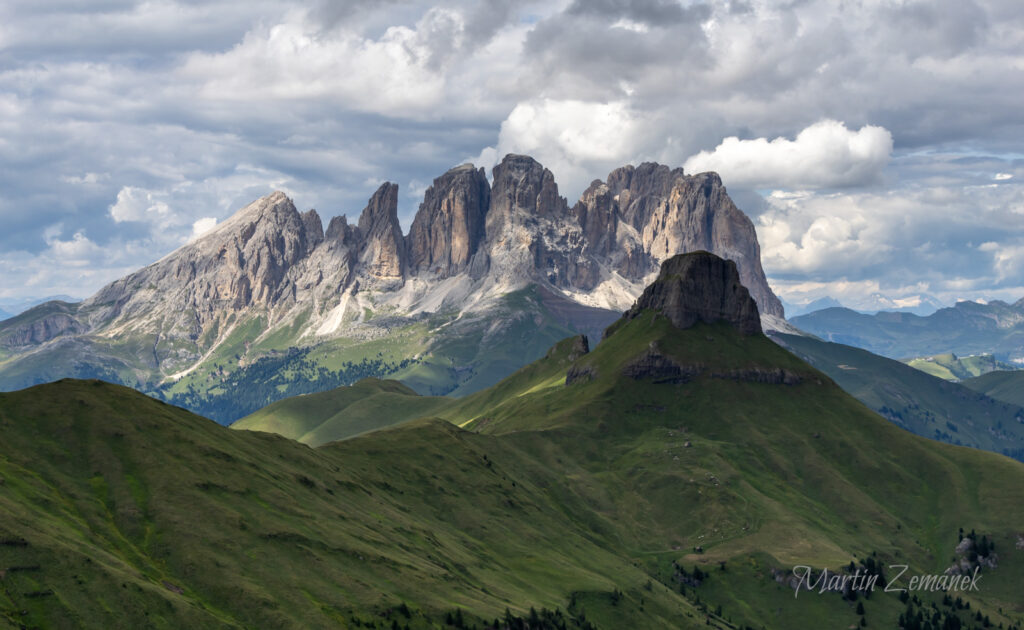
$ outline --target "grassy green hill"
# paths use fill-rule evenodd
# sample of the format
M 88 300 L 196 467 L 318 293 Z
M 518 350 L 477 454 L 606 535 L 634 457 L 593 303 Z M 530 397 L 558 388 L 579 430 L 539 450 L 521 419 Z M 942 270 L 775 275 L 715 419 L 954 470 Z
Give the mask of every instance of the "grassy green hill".
M 422 397 L 400 382 L 367 378 L 349 387 L 340 387 L 329 391 L 299 396 L 276 402 L 232 424 L 232 428 L 276 433 L 313 446 L 347 438 L 430 414 L 433 409 L 450 403 L 450 399 L 439 397 Z
M 949 443 L 964 445 L 1005 454 L 1018 459 L 1024 458 L 1024 408 L 998 400 L 959 384 L 940 379 L 897 361 L 878 356 L 861 349 L 807 337 L 779 334 L 774 336 L 780 343 L 824 372 L 845 390 L 869 407 L 898 425 L 916 434 Z
M 1015 366 L 996 360 L 993 355 L 989 354 L 958 357 L 954 352 L 904 360 L 903 362 L 912 367 L 944 380 L 959 381 L 982 375 L 997 370 L 1013 370 Z
M 1004 628 L 1024 622 L 1024 551 L 1016 547 L 1024 522 L 1024 465 L 998 455 L 924 440 L 887 422 L 842 391 L 829 378 L 762 336 L 744 337 L 723 324 L 680 331 L 653 312 L 630 320 L 589 354 L 571 339 L 496 386 L 429 411 L 436 418 L 415 420 L 316 448 L 263 432 L 233 431 L 126 389 L 95 382 L 67 381 L 0 396 L 0 543 L 6 570 L 0 581 L 0 619 L 16 624 L 61 627 L 458 627 L 457 608 L 465 626 L 482 628 L 506 614 L 530 618 L 530 609 L 559 610 L 567 627 L 634 628 L 845 628 L 859 623 L 858 602 L 870 627 L 895 627 L 901 614 L 918 611 L 981 628 L 972 616 L 979 611 Z M 879 590 L 869 598 L 793 591 L 786 583 L 795 564 L 824 568 L 908 564 L 912 574 L 941 573 L 952 563 L 960 527 L 996 542 L 999 567 L 984 569 L 980 591 L 963 595 L 970 611 L 944 605 L 941 594 L 919 592 L 906 602 Z
M 995 399 L 1016 405 L 1024 406 L 1024 371 L 993 371 L 977 377 L 965 380 L 962 384 L 971 389 L 989 396 Z
M 611 531 L 597 532 L 571 512 L 586 509 L 581 498 L 554 488 L 556 477 L 513 445 L 493 437 L 470 434 L 442 421 L 425 421 L 316 449 L 265 432 L 233 431 L 125 388 L 94 381 L 64 381 L 0 396 L 0 424 L 4 437 L 0 459 L 0 560 L 0 619 L 12 627 L 295 627 L 391 627 L 392 620 L 416 628 L 439 627 L 445 614 L 459 609 L 476 626 L 510 611 L 528 617 L 530 608 L 560 608 L 564 616 L 603 618 L 609 628 L 616 614 L 636 618 L 644 627 L 666 627 L 696 617 L 695 606 L 664 585 L 644 589 L 650 576 L 617 548 Z M 625 594 L 616 607 L 606 604 L 615 589 Z

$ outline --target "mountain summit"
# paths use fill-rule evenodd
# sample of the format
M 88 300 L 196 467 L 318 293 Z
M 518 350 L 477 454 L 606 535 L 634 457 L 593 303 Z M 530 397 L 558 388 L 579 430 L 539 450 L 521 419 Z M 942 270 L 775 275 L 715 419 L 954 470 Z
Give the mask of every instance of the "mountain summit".
M 235 370 L 293 350 L 333 344 L 306 366 L 315 381 L 322 366 L 337 380 L 341 365 L 360 364 L 360 376 L 389 375 L 413 362 L 399 377 L 419 390 L 444 394 L 459 386 L 473 390 L 489 385 L 543 352 L 556 340 L 574 333 L 598 333 L 633 303 L 658 273 L 660 263 L 676 254 L 704 250 L 735 262 L 734 271 L 765 318 L 782 318 L 783 308 L 765 280 L 754 225 L 733 203 L 715 173 L 690 174 L 655 163 L 617 168 L 603 181 L 596 179 L 573 206 L 560 194 L 553 173 L 528 155 L 509 155 L 494 167 L 490 184 L 483 170 L 466 163 L 433 180 L 406 236 L 402 233 L 397 214 L 398 185 L 385 182 L 372 196 L 354 225 L 344 216 L 332 218 L 325 229 L 317 211 L 299 212 L 289 197 L 278 191 L 245 207 L 214 230 L 147 267 L 113 282 L 79 305 L 42 305 L 0 325 L 0 389 L 21 387 L 66 376 L 99 377 L 149 390 L 180 382 L 179 391 L 239 391 L 224 380 Z M 295 372 L 306 350 L 292 362 L 252 367 L 261 374 Z M 371 344 L 388 338 L 388 353 Z M 284 393 L 287 382 L 267 389 Z
M 662 312 L 678 329 L 690 328 L 699 322 L 710 323 L 725 321 L 745 335 L 760 334 L 762 330 L 756 304 L 745 287 L 741 284 L 735 264 L 705 251 L 675 255 L 663 263 L 658 278 L 646 288 L 632 308 L 623 315 L 626 321 L 639 317 L 645 311 L 653 309 Z

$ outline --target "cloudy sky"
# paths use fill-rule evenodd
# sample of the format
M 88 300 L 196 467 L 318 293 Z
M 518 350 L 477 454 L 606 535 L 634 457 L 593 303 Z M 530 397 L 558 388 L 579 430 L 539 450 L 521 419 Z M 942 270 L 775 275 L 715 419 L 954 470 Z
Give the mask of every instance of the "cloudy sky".
M 488 168 L 506 152 L 530 153 L 553 171 L 564 195 L 574 201 L 589 181 L 622 164 L 653 160 L 694 171 L 716 170 L 757 227 L 766 271 L 777 294 L 794 304 L 829 294 L 852 306 L 867 304 L 875 292 L 893 298 L 930 294 L 943 300 L 1024 298 L 1024 5 L 1018 0 L 761 0 L 708 2 L 660 0 L 425 2 L 342 0 L 321 3 L 196 0 L 6 0 L 0 11 L 0 299 L 62 294 L 84 297 L 106 282 L 160 257 L 261 195 L 282 188 L 304 209 L 316 207 L 323 216 L 356 215 L 382 180 L 400 184 L 402 224 L 407 226 L 431 178 L 466 160 Z

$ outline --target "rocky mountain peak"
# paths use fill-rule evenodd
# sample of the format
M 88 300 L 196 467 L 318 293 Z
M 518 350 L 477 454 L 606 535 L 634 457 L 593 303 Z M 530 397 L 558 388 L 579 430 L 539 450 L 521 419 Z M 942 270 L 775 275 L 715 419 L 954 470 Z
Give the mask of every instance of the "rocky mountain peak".
M 647 287 L 631 309 L 624 314 L 625 321 L 636 318 L 645 310 L 661 311 L 676 327 L 682 329 L 690 328 L 699 322 L 710 323 L 725 321 L 747 336 L 762 333 L 757 305 L 746 288 L 741 283 L 736 264 L 705 251 L 699 251 L 674 256 L 663 262 L 657 279 Z
M 601 230 L 606 221 L 593 222 L 592 215 L 595 209 L 598 217 L 612 215 L 633 229 L 626 234 L 616 230 L 618 242 L 613 250 L 634 252 L 619 261 L 615 268 L 624 277 L 638 282 L 649 272 L 652 262 L 662 261 L 678 253 L 704 250 L 734 261 L 737 265 L 742 283 L 748 287 L 763 314 L 780 318 L 784 316 L 782 304 L 768 286 L 760 261 L 760 252 L 753 223 L 730 199 L 718 175 L 712 172 L 686 176 L 682 168 L 671 169 L 657 163 L 644 163 L 636 167 L 626 166 L 611 171 L 603 187 L 596 181 L 586 192 L 574 212 L 593 224 L 586 229 L 592 233 Z
M 438 177 L 428 189 L 412 224 L 407 241 L 410 272 L 414 275 L 426 274 L 441 277 L 450 277 L 468 268 L 485 235 L 485 222 L 490 203 L 490 187 L 483 168 L 477 169 L 471 164 L 463 164 Z
M 266 223 L 279 225 L 287 223 L 294 218 L 298 218 L 301 222 L 301 216 L 291 200 L 283 191 L 275 191 L 270 194 L 256 200 L 239 210 L 198 240 L 215 239 L 224 235 L 246 230 L 250 226 Z
M 349 225 L 345 215 L 332 217 L 325 232 L 325 241 L 338 242 L 353 242 L 355 226 Z
M 301 215 L 302 222 L 305 230 L 307 240 L 311 249 L 324 240 L 324 232 L 322 220 L 315 209 L 311 209 Z
M 381 280 L 402 280 L 406 270 L 405 243 L 397 215 L 397 200 L 398 188 L 397 184 L 386 182 L 375 192 L 360 215 L 358 226 L 360 242 L 358 259 L 365 269 L 369 276 Z
M 493 177 L 491 213 L 495 218 L 504 218 L 517 211 L 530 215 L 552 217 L 566 215 L 568 208 L 565 199 L 559 196 L 553 173 L 531 157 L 522 155 L 508 154 L 492 171 Z

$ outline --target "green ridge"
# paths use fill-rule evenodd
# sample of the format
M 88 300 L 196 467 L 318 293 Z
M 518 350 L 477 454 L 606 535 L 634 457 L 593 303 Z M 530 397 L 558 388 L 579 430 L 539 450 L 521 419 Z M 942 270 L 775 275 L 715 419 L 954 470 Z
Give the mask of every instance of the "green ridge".
M 775 339 L 825 373 L 845 390 L 869 407 L 896 424 L 916 434 L 940 441 L 992 451 L 1024 460 L 1024 408 L 971 390 L 963 385 L 944 380 L 896 361 L 853 347 L 800 336 L 776 334 Z
M 1024 406 L 1024 371 L 993 371 L 977 377 L 965 380 L 962 384 L 971 389 L 996 399 L 1015 405 Z
M 945 380 L 958 381 L 982 375 L 997 370 L 1013 370 L 1014 366 L 997 360 L 989 354 L 960 357 L 952 353 L 946 353 L 925 357 L 921 357 L 905 360 L 904 363 L 929 374 Z
M 327 391 L 295 397 L 276 402 L 232 424 L 231 428 L 275 433 L 314 446 L 351 437 L 429 414 L 433 409 L 450 403 L 450 399 L 440 398 L 420 397 L 415 391 L 396 381 L 365 379 L 350 387 L 342 387 Z

